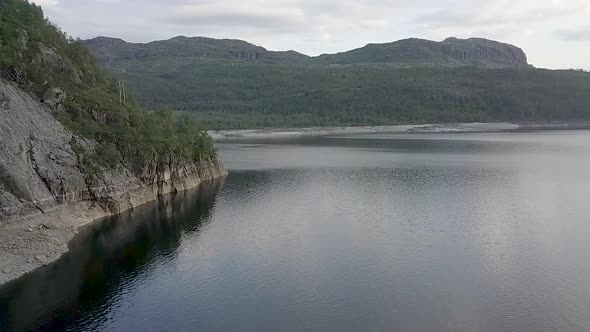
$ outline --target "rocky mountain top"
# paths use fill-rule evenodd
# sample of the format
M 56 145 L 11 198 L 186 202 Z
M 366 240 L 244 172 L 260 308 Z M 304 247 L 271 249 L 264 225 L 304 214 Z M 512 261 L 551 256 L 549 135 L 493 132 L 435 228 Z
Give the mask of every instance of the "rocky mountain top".
M 234 60 L 268 63 L 285 63 L 292 64 L 305 63 L 309 61 L 309 57 L 294 51 L 279 52 L 269 51 L 262 47 L 251 44 L 244 41 L 231 39 L 216 39 L 201 37 L 191 37 L 180 36 L 167 40 L 150 42 L 145 44 L 139 43 L 128 43 L 120 39 L 104 37 L 98 37 L 84 42 L 100 62 L 108 64 L 112 62 L 147 59 L 152 59 L 156 57 L 173 57 L 188 58 Z
M 150 42 L 145 44 L 137 43 L 128 43 L 120 39 L 99 37 L 84 42 L 102 63 L 111 64 L 154 59 L 189 58 L 196 60 L 234 60 L 270 64 L 313 64 L 320 65 L 387 64 L 402 66 L 474 66 L 488 68 L 528 68 L 527 57 L 521 49 L 512 45 L 480 38 L 461 39 L 449 38 L 441 42 L 412 38 L 384 44 L 369 44 L 362 48 L 335 54 L 325 54 L 314 58 L 294 51 L 278 52 L 268 50 L 241 40 L 178 36 L 168 40 Z
M 480 38 L 461 39 L 449 38 L 441 42 L 412 38 L 389 43 L 379 44 L 369 44 L 364 47 L 343 53 L 322 55 L 317 58 L 316 62 L 327 64 L 352 64 L 389 63 L 402 65 L 435 67 L 442 66 L 473 66 L 487 68 L 524 68 L 528 67 L 527 57 L 521 49 L 512 45 Z

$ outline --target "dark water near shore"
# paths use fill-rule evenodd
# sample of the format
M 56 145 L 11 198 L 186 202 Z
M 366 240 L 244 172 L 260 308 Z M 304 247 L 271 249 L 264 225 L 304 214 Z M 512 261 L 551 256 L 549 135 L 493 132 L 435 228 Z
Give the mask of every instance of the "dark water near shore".
M 289 139 L 271 144 L 264 142 L 220 144 L 221 156 L 231 173 L 226 179 L 202 185 L 200 190 L 179 194 L 84 229 L 71 245 L 73 249 L 63 259 L 0 289 L 0 330 L 143 331 L 475 331 L 590 330 L 590 130 L 507 134 L 383 135 Z

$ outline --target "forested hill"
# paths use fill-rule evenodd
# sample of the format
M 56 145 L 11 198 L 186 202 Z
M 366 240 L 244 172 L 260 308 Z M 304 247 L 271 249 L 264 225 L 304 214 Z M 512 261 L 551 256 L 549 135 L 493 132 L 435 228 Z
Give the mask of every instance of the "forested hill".
M 91 49 L 99 61 L 113 65 L 121 66 L 130 61 L 146 59 L 169 58 L 182 58 L 234 60 L 268 63 L 297 64 L 308 63 L 310 58 L 303 54 L 293 51 L 279 52 L 269 51 L 261 47 L 240 40 L 216 39 L 201 37 L 190 37 L 179 36 L 168 40 L 151 42 L 146 44 L 134 43 L 128 43 L 120 39 L 100 37 L 84 41 L 87 47 Z
M 241 41 L 181 37 L 145 44 L 127 43 L 119 39 L 100 37 L 84 42 L 102 63 L 127 82 L 142 104 L 151 109 L 171 109 L 192 114 L 212 128 L 285 127 L 346 125 L 384 125 L 406 123 L 511 121 L 516 122 L 558 122 L 590 120 L 590 73 L 569 70 L 555 71 L 536 69 L 529 65 L 525 53 L 515 46 L 483 39 L 447 39 L 443 42 L 409 39 L 387 44 L 371 44 L 359 49 L 343 53 L 310 57 L 294 52 L 275 52 Z
M 210 157 L 214 152 L 211 141 L 204 131 L 189 119 L 175 120 L 171 114 L 162 112 L 152 113 L 143 111 L 133 97 L 126 93 L 122 95 L 119 82 L 98 63 L 82 42 L 72 39 L 45 18 L 41 7 L 24 0 L 1 0 L 0 5 L 0 79 L 17 84 L 19 88 L 32 94 L 52 111 L 52 115 L 73 132 L 98 144 L 95 157 L 88 156 L 84 158 L 87 168 L 104 167 L 116 167 L 122 163 L 138 165 L 147 162 L 164 154 L 171 154 L 181 158 L 196 160 Z

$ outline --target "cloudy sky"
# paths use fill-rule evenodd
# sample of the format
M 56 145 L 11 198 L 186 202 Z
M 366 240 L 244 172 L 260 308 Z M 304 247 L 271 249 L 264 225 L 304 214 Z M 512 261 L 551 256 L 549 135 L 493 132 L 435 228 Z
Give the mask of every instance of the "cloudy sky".
M 363 46 L 368 43 L 387 42 L 409 37 L 442 40 L 450 36 L 463 38 L 476 36 L 499 40 L 520 46 L 527 54 L 531 63 L 538 67 L 555 68 L 590 68 L 590 0 L 363 0 L 146 0 L 33 0 L 42 6 L 50 19 L 74 37 L 89 38 L 101 35 L 122 38 L 128 41 L 141 42 L 170 38 L 177 35 L 243 39 L 271 50 L 285 50 L 292 49 L 311 55 L 344 51 Z

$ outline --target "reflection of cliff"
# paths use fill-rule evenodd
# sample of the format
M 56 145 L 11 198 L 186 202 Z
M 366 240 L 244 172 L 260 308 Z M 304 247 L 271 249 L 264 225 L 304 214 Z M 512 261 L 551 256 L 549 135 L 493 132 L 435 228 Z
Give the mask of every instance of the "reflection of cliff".
M 70 243 L 70 251 L 58 261 L 0 289 L 0 330 L 27 330 L 34 328 L 63 330 L 68 324 L 68 320 L 92 308 L 108 311 L 109 303 L 97 304 L 115 296 L 104 296 L 110 293 L 119 291 L 121 284 L 131 282 L 140 274 L 144 274 L 152 269 L 155 257 L 173 255 L 180 242 L 182 232 L 189 232 L 197 230 L 203 222 L 207 222 L 218 192 L 223 183 L 223 179 L 202 184 L 199 189 L 164 197 L 158 201 L 88 226 Z M 40 322 L 49 322 L 47 326 L 36 326 Z

